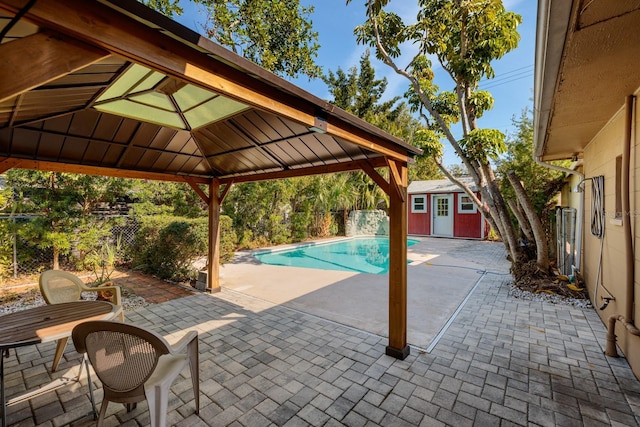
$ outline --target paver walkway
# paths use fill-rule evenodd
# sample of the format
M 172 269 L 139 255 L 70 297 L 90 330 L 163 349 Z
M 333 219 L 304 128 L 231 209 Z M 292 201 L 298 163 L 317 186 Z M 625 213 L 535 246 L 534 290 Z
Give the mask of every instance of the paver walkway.
M 384 355 L 387 339 L 233 292 L 193 295 L 149 306 L 127 314 L 127 320 L 177 338 L 192 328 L 200 332 L 201 413 L 195 416 L 187 369 L 173 386 L 169 406 L 169 424 L 180 426 L 342 426 L 509 426 L 513 425 L 568 426 L 639 426 L 640 385 L 624 360 L 603 356 L 605 328 L 593 310 L 517 299 L 509 294 L 508 275 L 487 273 L 433 350 L 429 353 L 415 351 L 403 362 Z M 72 385 L 41 397 L 9 408 L 9 420 L 15 425 L 56 426 L 89 410 L 88 388 Z M 34 387 L 62 374 L 71 375 L 77 368 L 80 356 L 68 349 L 59 373 L 49 374 L 54 344 L 21 348 L 6 361 L 9 396 L 18 394 L 24 386 Z M 111 405 L 106 426 L 148 425 L 147 404 L 141 404 L 129 414 L 119 405 Z M 87 419 L 75 425 L 88 426 L 94 423 Z

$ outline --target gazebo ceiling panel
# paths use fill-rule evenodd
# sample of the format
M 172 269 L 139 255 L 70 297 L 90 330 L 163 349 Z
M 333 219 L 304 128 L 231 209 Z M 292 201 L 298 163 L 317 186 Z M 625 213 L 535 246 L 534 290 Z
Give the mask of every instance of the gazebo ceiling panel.
M 267 151 L 273 156 L 281 160 L 284 164 L 291 165 L 298 163 L 309 163 L 313 164 L 314 160 L 318 160 L 315 156 L 311 155 L 307 157 L 301 153 L 302 147 L 298 144 L 291 144 L 288 142 L 281 142 L 279 143 L 268 145 Z
M 302 140 L 302 138 L 295 138 L 287 141 L 270 145 L 269 150 L 275 155 L 281 158 L 286 158 L 288 164 L 293 165 L 297 163 L 308 163 L 314 165 L 323 163 L 323 158 L 320 154 L 313 152 Z M 334 160 L 326 158 L 324 160 Z M 316 149 L 318 150 L 319 146 L 316 146 Z
M 348 156 L 354 159 L 363 159 L 367 157 L 367 153 L 372 154 L 370 151 L 366 150 L 359 146 L 354 144 L 349 143 L 340 139 L 336 139 L 335 141 Z M 320 134 L 319 138 L 323 138 Z
M 155 172 L 159 172 L 163 170 L 160 165 L 171 165 L 166 167 L 167 173 L 177 173 L 181 171 L 174 165 L 184 165 L 189 157 L 184 155 L 168 154 L 156 151 L 151 151 L 141 148 L 136 147 L 126 150 L 126 154 L 118 161 L 119 167 L 126 169 Z M 177 163 L 174 162 L 177 157 L 179 159 Z
M 256 156 L 252 155 L 255 153 L 246 152 L 241 156 L 234 154 L 225 155 L 208 160 L 214 169 L 220 171 L 220 175 L 230 175 L 222 171 L 234 170 L 239 174 L 247 172 L 254 170 L 264 171 L 266 167 L 269 163 L 266 161 L 258 161 Z
M 38 32 L 38 28 L 37 26 L 25 21 L 20 21 L 10 29 L 5 36 L 0 42 L 4 43 L 34 34 Z M 5 29 L 11 22 L 11 16 L 4 14 L 0 13 L 0 32 L 5 31 Z
M 129 143 L 133 137 L 140 126 L 140 122 L 120 118 L 122 120 L 119 126 L 116 131 L 113 141 L 114 142 L 125 144 Z
M 68 131 L 68 133 L 72 135 L 77 135 L 87 137 L 94 137 L 94 135 L 100 116 L 92 113 L 92 111 L 84 110 L 85 111 L 80 111 L 72 115 L 72 119 Z
M 35 159 L 39 158 L 38 148 L 40 145 L 40 140 L 39 135 L 35 132 L 23 129 L 17 128 L 10 132 L 9 131 L 9 136 L 20 140 L 22 143 L 16 146 L 9 147 L 9 154 L 31 159 Z M 5 136 L 4 131 L 0 136 Z
M 153 138 L 149 142 L 148 147 L 159 150 L 176 151 L 180 150 L 169 150 L 168 147 L 177 135 L 179 131 L 174 129 L 165 127 L 159 127 L 156 132 Z M 198 150 L 194 143 L 190 146 L 185 149 L 184 153 L 191 155 Z
M 107 150 L 103 159 L 103 166 L 110 165 L 117 165 L 119 160 L 124 152 L 125 148 L 124 146 L 118 145 L 109 144 Z
M 130 145 L 139 148 L 153 148 L 154 150 L 161 149 L 161 145 L 159 141 L 155 139 L 162 128 L 161 126 L 154 124 L 141 122 L 139 126 L 131 138 Z
M 260 170 L 261 171 L 272 168 L 285 168 L 274 159 L 275 158 L 260 148 L 251 148 L 240 152 L 231 153 L 228 155 L 223 155 L 215 158 L 216 164 L 219 169 L 223 171 L 224 175 L 242 173 L 252 169 Z M 243 166 L 237 168 L 225 166 L 225 161 L 231 158 L 233 158 L 242 162 Z M 232 163 L 238 163 L 236 161 Z
M 170 140 L 166 143 L 165 149 L 171 152 L 187 152 L 191 154 L 196 154 L 201 155 L 200 149 L 194 137 L 190 132 L 184 131 L 176 131 Z
M 144 150 L 140 158 L 136 164 L 136 166 L 143 170 L 152 170 L 150 171 L 160 170 L 161 168 L 165 168 L 168 170 L 175 170 L 175 167 L 170 169 L 169 165 L 174 161 L 176 156 L 167 154 L 167 155 L 157 152 L 153 152 Z M 182 164 L 183 162 L 179 162 Z
M 241 132 L 241 130 L 227 121 L 228 122 L 217 123 L 193 132 L 194 136 L 199 142 L 204 155 L 212 156 L 253 147 L 256 146 L 247 135 Z
M 53 159 L 51 160 L 68 161 L 72 158 L 75 162 L 78 158 L 80 163 L 83 163 L 83 159 L 84 155 L 89 147 L 88 141 L 84 139 L 76 138 L 66 138 L 62 146 L 57 159 Z M 41 140 L 40 146 L 48 143 L 49 141 Z
M 11 145 L 10 143 L 14 130 L 10 128 L 0 128 L 0 153 L 3 153 L 7 157 L 10 152 Z
M 297 135 L 290 129 L 283 125 L 279 118 L 269 113 L 261 113 L 257 111 L 253 111 L 235 118 L 232 122 L 245 131 L 256 143 L 266 143 L 274 140 L 278 140 Z
M 28 125 L 21 127 L 37 132 L 41 131 L 42 133 L 51 134 L 59 134 L 63 136 L 68 135 L 70 126 L 73 116 L 71 115 L 64 115 L 56 118 L 45 121 L 36 121 Z
M 0 128 L 5 127 L 9 125 L 12 117 L 13 117 L 13 109 L 16 98 L 13 98 L 6 101 L 0 103 Z
M 122 125 L 124 120 L 117 116 L 109 115 L 105 114 L 100 116 L 98 123 L 93 133 L 93 137 L 100 140 L 104 140 L 117 141 L 116 137 Z
M 348 153 L 344 152 L 342 145 L 338 144 L 335 138 L 327 137 L 321 134 L 314 134 L 304 138 L 303 141 L 307 143 L 310 148 L 321 158 L 337 157 L 336 155 L 344 153 L 344 155 L 339 157 L 346 157 L 351 158 Z
M 99 62 L 88 66 L 80 70 L 57 79 L 43 87 L 53 88 L 57 87 L 61 88 L 72 87 L 97 87 L 104 88 L 122 71 L 127 62 L 117 57 L 111 56 Z
M 245 172 L 249 169 L 253 168 L 262 171 L 273 168 L 286 168 L 286 164 L 282 163 L 270 153 L 260 148 L 251 148 L 240 152 L 230 153 L 231 156 L 241 159 L 246 166 L 237 170 L 230 168 L 224 168 L 225 172 L 225 175 L 240 173 Z M 220 157 L 216 157 L 216 160 L 223 159 L 228 156 L 222 156 Z M 223 167 L 223 164 L 218 163 L 219 167 Z
M 181 165 L 176 165 L 177 169 L 184 171 L 188 174 L 201 175 L 205 173 L 209 173 L 210 169 L 209 164 L 199 158 L 194 157 L 190 157 Z M 176 162 L 181 159 L 176 158 L 175 162 Z
M 54 161 L 58 160 L 61 151 L 64 144 L 65 137 L 61 135 L 54 135 L 47 139 L 47 143 L 42 143 L 38 145 L 38 156 L 44 160 Z M 38 134 L 34 132 L 33 135 L 37 137 Z
M 18 125 L 34 121 L 39 120 L 45 117 L 51 117 L 66 113 L 83 108 L 88 100 L 90 99 L 90 95 L 86 89 L 80 89 L 84 94 L 65 92 L 58 90 L 44 90 L 25 94 L 15 98 L 11 103 L 13 111 L 12 119 L 13 123 Z
M 10 106 L 14 113 L 13 122 L 18 125 L 38 119 L 41 119 L 75 111 L 86 108 L 98 92 L 102 91 L 122 70 L 126 61 L 113 57 L 109 57 L 97 63 L 89 65 L 81 70 L 67 75 L 32 90 L 18 97 L 13 98 L 0 104 L 0 111 L 4 111 L 6 106 Z M 0 126 L 9 122 L 0 117 Z
M 107 144 L 101 143 L 89 143 L 85 152 L 82 159 L 82 163 L 91 164 L 95 165 L 103 163 L 105 155 L 107 154 L 109 147 Z

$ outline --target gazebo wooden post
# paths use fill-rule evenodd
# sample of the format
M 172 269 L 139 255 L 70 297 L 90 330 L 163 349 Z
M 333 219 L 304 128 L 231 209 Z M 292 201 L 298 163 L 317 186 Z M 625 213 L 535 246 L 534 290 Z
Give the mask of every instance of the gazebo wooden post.
M 389 344 L 386 348 L 387 355 L 403 360 L 409 355 L 410 351 L 407 341 L 407 202 L 407 189 L 408 183 L 407 164 L 393 160 L 389 160 L 390 177 L 389 182 L 390 186 L 389 197 L 390 202 L 389 213 L 390 220 L 389 237 L 389 254 L 390 258 L 389 271 Z
M 219 248 L 220 242 L 220 188 L 219 179 L 213 178 L 209 185 L 208 222 L 208 254 L 207 277 L 207 291 L 214 293 L 220 291 L 219 275 L 220 265 L 220 252 Z

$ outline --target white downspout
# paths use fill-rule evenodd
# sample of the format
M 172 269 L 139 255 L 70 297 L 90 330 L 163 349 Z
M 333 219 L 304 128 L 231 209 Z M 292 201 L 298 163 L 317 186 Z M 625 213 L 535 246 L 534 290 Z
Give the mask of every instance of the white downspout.
M 584 209 L 584 191 L 580 191 L 579 202 L 576 224 L 576 231 L 578 235 L 576 241 L 576 247 L 574 256 L 575 262 L 575 270 L 580 271 L 581 265 L 581 255 L 583 235 Z M 546 168 L 563 172 L 568 174 L 577 175 L 582 182 L 584 179 L 584 174 L 575 170 L 543 162 L 539 156 L 534 156 L 534 160 L 540 165 Z

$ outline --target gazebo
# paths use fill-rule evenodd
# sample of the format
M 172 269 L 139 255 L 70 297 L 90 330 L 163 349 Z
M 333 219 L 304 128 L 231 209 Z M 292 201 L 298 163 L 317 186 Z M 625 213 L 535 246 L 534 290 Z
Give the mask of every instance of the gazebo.
M 219 208 L 232 184 L 355 170 L 363 170 L 389 195 L 390 203 L 389 342 L 385 353 L 402 360 L 410 353 L 406 340 L 407 270 L 406 247 L 407 225 L 407 165 L 420 150 L 382 131 L 261 68 L 134 0 L 75 1 L 71 0 L 0 0 L 0 174 L 12 168 L 34 169 L 187 183 L 207 203 L 209 216 L 208 288 L 212 292 L 219 290 Z M 389 168 L 389 181 L 382 177 L 375 168 Z

